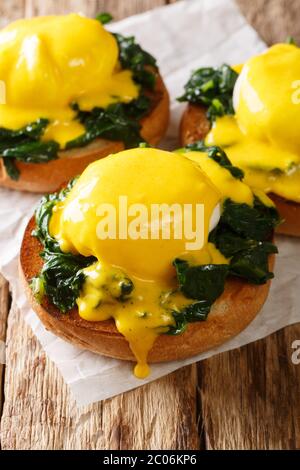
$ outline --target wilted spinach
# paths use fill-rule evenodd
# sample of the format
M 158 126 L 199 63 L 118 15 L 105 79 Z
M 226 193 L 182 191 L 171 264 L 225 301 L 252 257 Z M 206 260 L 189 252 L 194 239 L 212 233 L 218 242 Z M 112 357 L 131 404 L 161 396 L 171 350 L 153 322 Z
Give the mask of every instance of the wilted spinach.
M 129 104 L 119 103 L 112 104 L 105 109 L 101 108 L 95 108 L 90 112 L 85 112 L 78 110 L 78 118 L 85 128 L 86 132 L 77 138 L 67 143 L 66 148 L 68 149 L 85 146 L 95 139 L 100 137 L 115 141 L 123 141 L 126 148 L 135 147 L 144 141 L 140 134 L 141 126 L 139 120 L 149 111 L 150 101 L 146 96 L 141 96 Z
M 113 19 L 112 15 L 110 13 L 106 12 L 102 12 L 97 15 L 96 15 L 95 19 L 99 21 L 100 23 L 104 25 L 110 23 Z
M 217 68 L 208 67 L 200 68 L 194 72 L 185 86 L 185 93 L 178 100 L 181 102 L 187 101 L 196 104 L 201 104 L 207 107 L 207 116 L 211 123 L 215 121 L 216 117 L 225 115 L 226 114 L 234 114 L 232 99 L 233 91 L 238 75 L 229 65 L 223 64 L 221 67 Z
M 44 247 L 41 256 L 44 260 L 44 264 L 38 277 L 33 279 L 32 283 L 33 291 L 40 301 L 42 297 L 41 293 L 47 295 L 53 304 L 63 312 L 70 310 L 74 305 L 84 281 L 84 276 L 82 269 L 88 266 L 94 262 L 95 258 L 78 255 L 76 256 L 70 253 L 63 253 L 60 249 L 58 242 L 49 234 L 49 223 L 54 205 L 58 202 L 63 200 L 71 189 L 75 180 L 73 180 L 68 186 L 57 193 L 51 194 L 43 197 L 40 202 L 35 214 L 36 222 L 36 229 L 33 233 L 41 242 Z
M 63 201 L 77 180 L 73 179 L 67 187 L 56 193 L 45 196 L 42 198 L 35 214 L 36 224 L 36 228 L 33 232 L 32 235 L 38 238 L 43 245 L 43 249 L 40 255 L 44 260 L 43 266 L 38 276 L 32 279 L 31 286 L 35 296 L 40 303 L 46 294 L 50 300 L 61 312 L 65 313 L 75 306 L 77 297 L 79 297 L 82 286 L 85 280 L 83 269 L 89 266 L 95 262 L 96 258 L 92 256 L 88 257 L 62 252 L 56 239 L 53 238 L 49 232 L 49 222 L 52 215 L 53 208 L 59 201 Z M 120 291 L 120 295 L 116 298 L 121 301 L 125 300 L 130 294 L 134 287 L 132 281 L 126 276 L 121 273 L 114 276 L 114 282 L 118 284 Z

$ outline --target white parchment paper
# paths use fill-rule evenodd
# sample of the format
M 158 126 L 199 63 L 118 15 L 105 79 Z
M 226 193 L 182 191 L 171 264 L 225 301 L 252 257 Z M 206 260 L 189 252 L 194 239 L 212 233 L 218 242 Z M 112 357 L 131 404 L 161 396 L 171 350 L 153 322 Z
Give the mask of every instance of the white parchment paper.
M 136 379 L 132 373 L 132 364 L 99 356 L 79 349 L 48 333 L 28 304 L 18 280 L 18 253 L 24 229 L 40 196 L 0 189 L 0 261 L 1 271 L 8 280 L 12 291 L 14 305 L 18 307 L 52 361 L 56 364 L 73 393 L 78 404 L 83 405 L 102 400 L 139 386 L 171 372 L 183 366 L 206 358 L 218 353 L 238 347 L 264 337 L 285 326 L 300 321 L 300 277 L 299 273 L 300 259 L 300 241 L 281 237 L 276 240 L 280 251 L 276 264 L 275 275 L 268 301 L 259 315 L 245 331 L 222 346 L 201 355 L 182 361 L 152 365 L 152 374 L 145 380 Z M 250 56 L 263 50 L 265 46 L 256 33 L 246 22 L 235 5 L 229 0 L 187 0 L 126 19 L 110 26 L 111 30 L 128 35 L 134 34 L 139 42 L 157 58 L 159 66 L 172 98 L 172 118 L 167 138 L 163 144 L 165 148 L 173 149 L 177 147 L 178 125 L 183 106 L 176 103 L 175 98 L 182 93 L 184 85 L 193 69 L 203 65 L 219 65 L 224 62 L 235 64 L 243 62 Z

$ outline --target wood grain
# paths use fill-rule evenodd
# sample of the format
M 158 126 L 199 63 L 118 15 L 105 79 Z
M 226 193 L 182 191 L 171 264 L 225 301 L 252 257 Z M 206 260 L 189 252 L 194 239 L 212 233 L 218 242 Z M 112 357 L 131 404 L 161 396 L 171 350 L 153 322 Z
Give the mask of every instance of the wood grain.
M 13 310 L 9 314 L 7 334 L 7 365 L 5 371 L 5 399 L 1 424 L 1 445 L 3 449 L 198 449 L 291 449 L 300 448 L 300 366 L 293 365 L 290 359 L 292 342 L 300 337 L 300 326 L 289 327 L 265 339 L 240 349 L 214 357 L 195 366 L 187 367 L 149 385 L 94 405 L 79 409 L 57 369 L 45 355 L 40 345 L 17 311 Z M 0 24 L 25 15 L 60 13 L 77 10 L 92 16 L 103 10 L 110 11 L 116 19 L 173 1 L 141 0 L 59 0 L 0 0 Z M 300 13 L 297 9 L 298 0 L 237 0 L 243 12 L 268 43 L 283 39 L 288 34 L 293 34 L 299 39 Z M 0 337 L 4 338 L 8 304 L 8 293 L 7 284 L 0 280 Z M 0 365 L 0 382 L 4 368 Z
M 300 366 L 292 364 L 291 357 L 293 351 L 291 347 L 294 340 L 300 338 L 300 325 L 286 328 L 263 340 L 255 342 L 240 349 L 216 356 L 207 361 L 199 364 L 200 391 L 206 444 L 206 449 L 300 449 L 300 409 L 299 405 L 300 387 Z

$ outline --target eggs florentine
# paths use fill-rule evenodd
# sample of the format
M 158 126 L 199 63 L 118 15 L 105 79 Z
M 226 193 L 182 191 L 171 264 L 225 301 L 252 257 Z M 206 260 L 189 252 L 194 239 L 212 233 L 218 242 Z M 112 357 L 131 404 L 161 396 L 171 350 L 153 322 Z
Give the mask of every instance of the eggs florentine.
M 245 180 L 250 186 L 258 188 L 268 193 L 272 192 L 289 200 L 300 202 L 300 136 L 299 131 L 300 107 L 300 49 L 294 45 L 286 44 L 279 44 L 272 47 L 262 54 L 252 58 L 244 64 L 234 90 L 233 97 L 235 112 L 234 116 L 224 116 L 217 119 L 206 139 L 207 145 L 218 145 L 224 148 L 228 156 L 233 164 L 243 169 L 245 173 Z

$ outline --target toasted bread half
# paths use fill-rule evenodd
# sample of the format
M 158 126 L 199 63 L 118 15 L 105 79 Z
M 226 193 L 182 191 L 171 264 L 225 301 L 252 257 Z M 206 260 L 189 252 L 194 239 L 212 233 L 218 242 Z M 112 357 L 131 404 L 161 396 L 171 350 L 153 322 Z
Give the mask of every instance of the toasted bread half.
M 210 124 L 206 116 L 206 108 L 200 105 L 188 104 L 188 105 L 182 116 L 180 128 L 180 141 L 183 146 L 205 138 L 210 129 Z M 283 198 L 273 193 L 269 193 L 268 196 L 272 199 L 276 206 L 283 221 L 277 228 L 275 232 L 282 234 L 300 237 L 300 204 L 296 202 Z
M 122 142 L 116 142 L 103 139 L 97 139 L 85 147 L 62 151 L 58 154 L 60 158 L 44 163 L 33 163 L 15 162 L 20 174 L 19 180 L 15 181 L 8 176 L 3 163 L 3 159 L 0 159 L 0 186 L 21 190 L 40 193 L 53 192 L 61 185 L 75 176 L 81 174 L 86 167 L 91 163 L 112 153 L 120 152 L 125 148 Z M 141 120 L 141 134 L 145 141 L 154 146 L 159 142 L 164 135 L 167 129 L 169 121 L 169 97 L 168 92 L 160 75 L 157 75 L 156 86 L 155 91 L 151 94 L 152 108 L 150 113 Z
M 157 338 L 148 356 L 149 362 L 162 362 L 187 358 L 217 346 L 223 343 L 239 333 L 255 318 L 266 300 L 270 286 L 269 282 L 262 285 L 254 285 L 237 278 L 231 278 L 226 283 L 225 291 L 213 305 L 212 309 L 206 321 L 189 324 L 187 330 L 182 334 L 176 336 L 162 335 Z M 127 341 L 118 331 L 113 320 L 97 322 L 86 321 L 79 316 L 77 308 L 73 308 L 69 313 L 63 315 L 46 297 L 40 305 L 33 295 L 29 284 L 32 278 L 40 272 L 43 262 L 39 255 L 42 249 L 41 243 L 30 234 L 35 227 L 35 220 L 32 218 L 27 227 L 23 239 L 20 256 L 20 276 L 30 303 L 47 330 L 79 347 L 107 356 L 119 359 L 135 361 L 135 359 Z M 273 254 L 270 258 L 270 268 L 272 269 L 274 262 Z

